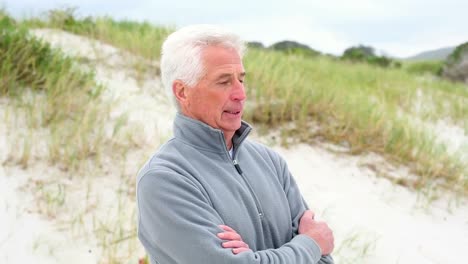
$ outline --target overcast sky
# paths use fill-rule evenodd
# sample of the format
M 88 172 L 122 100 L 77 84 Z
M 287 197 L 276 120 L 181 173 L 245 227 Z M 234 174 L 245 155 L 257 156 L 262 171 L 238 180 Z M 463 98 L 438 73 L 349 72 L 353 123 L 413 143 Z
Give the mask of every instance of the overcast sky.
M 231 1 L 209 0 L 136 0 L 131 1 L 115 0 L 0 0 L 1 5 L 11 14 L 17 16 L 37 14 L 49 9 L 66 6 L 77 7 L 79 16 L 96 15 L 108 15 L 118 18 L 125 18 L 135 20 L 146 20 L 156 24 L 169 25 L 177 27 L 197 23 L 213 23 L 227 26 L 242 36 L 246 40 L 263 42 L 266 46 L 281 40 L 293 40 L 298 41 L 320 51 L 339 55 L 348 47 L 359 44 L 370 45 L 391 55 L 405 57 L 423 51 L 449 46 L 454 46 L 468 41 L 468 1 L 464 0 L 283 0 L 243 0 Z

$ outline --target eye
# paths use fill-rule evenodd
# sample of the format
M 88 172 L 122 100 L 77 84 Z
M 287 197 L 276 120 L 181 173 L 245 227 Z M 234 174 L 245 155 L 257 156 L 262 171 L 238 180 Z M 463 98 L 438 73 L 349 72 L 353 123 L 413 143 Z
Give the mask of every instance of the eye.
M 244 80 L 243 79 L 239 79 L 240 84 L 241 83 L 244 83 Z

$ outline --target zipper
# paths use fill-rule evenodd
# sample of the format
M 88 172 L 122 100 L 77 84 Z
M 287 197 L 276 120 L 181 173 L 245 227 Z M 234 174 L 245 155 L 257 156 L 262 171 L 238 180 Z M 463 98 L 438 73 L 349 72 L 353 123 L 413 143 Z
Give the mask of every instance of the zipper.
M 254 199 L 256 205 L 258 216 L 261 218 L 259 219 L 263 219 L 264 214 L 259 201 L 252 188 L 249 182 L 245 176 L 236 159 L 233 159 L 233 164 L 235 168 L 246 184 L 251 194 Z

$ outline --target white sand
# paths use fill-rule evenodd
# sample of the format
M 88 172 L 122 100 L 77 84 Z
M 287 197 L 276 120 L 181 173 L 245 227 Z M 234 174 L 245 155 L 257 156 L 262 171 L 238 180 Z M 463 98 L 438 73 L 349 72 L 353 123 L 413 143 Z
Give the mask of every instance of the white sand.
M 154 141 L 159 135 L 168 137 L 167 132 L 172 126 L 172 119 L 175 113 L 170 107 L 160 83 L 159 77 L 154 74 L 144 76 L 143 82 L 140 87 L 135 77 L 136 73 L 132 66 L 137 63 L 141 63 L 151 67 L 158 67 L 158 63 L 149 61 L 133 56 L 114 47 L 97 41 L 58 30 L 42 29 L 38 29 L 33 32 L 35 36 L 46 39 L 54 48 L 59 48 L 66 54 L 72 56 L 84 57 L 96 64 L 96 79 L 107 87 L 104 94 L 104 100 L 113 102 L 113 107 L 111 113 L 111 117 L 113 121 L 125 115 L 127 118 L 129 125 L 141 126 L 145 140 Z M 111 121 L 109 131 L 114 126 Z
M 320 148 L 300 145 L 287 150 L 277 148 L 287 159 L 291 170 L 310 206 L 321 214 L 333 228 L 336 236 L 339 253 L 336 257 L 339 263 L 456 263 L 468 257 L 466 250 L 468 243 L 468 205 L 465 200 L 458 206 L 448 204 L 451 200 L 440 200 L 431 204 L 427 204 L 424 198 L 418 199 L 418 195 L 403 187 L 393 185 L 387 180 L 376 177 L 374 173 L 359 166 L 364 157 L 357 157 L 337 156 Z M 370 247 L 366 255 L 363 251 L 365 247 Z M 351 240 L 357 235 L 356 241 Z M 365 258 L 361 259 L 362 254 Z
M 413 116 L 410 117 L 416 126 L 420 126 L 429 131 L 435 136 L 435 141 L 439 144 L 445 145 L 447 153 L 459 155 L 460 160 L 468 160 L 468 132 L 461 126 L 466 126 L 467 119 L 460 124 L 456 124 L 449 118 L 440 119 L 434 122 L 430 122 L 422 120 L 421 116 L 436 111 L 434 105 L 435 98 L 428 96 L 423 93 L 422 89 L 418 89 L 416 95 L 412 111 Z M 451 103 L 447 101 L 443 104 L 447 107 Z M 442 100 L 441 98 L 437 98 L 438 100 Z M 468 100 L 466 100 L 468 104 Z
M 18 132 L 10 122 L 0 122 L 0 222 L 0 263 L 109 263 L 109 254 L 126 263 L 135 263 L 145 253 L 134 236 L 103 252 L 101 244 L 115 237 L 117 233 L 133 234 L 135 226 L 134 179 L 136 171 L 147 156 L 171 134 L 172 120 L 174 111 L 163 96 L 158 77 L 146 76 L 141 87 L 132 75 L 127 62 L 141 59 L 128 55 L 111 46 L 57 30 L 39 30 L 34 33 L 43 37 L 57 47 L 61 47 L 68 53 L 85 57 L 97 63 L 97 79 L 108 86 L 103 100 L 112 104 L 111 118 L 108 123 L 109 135 L 118 119 L 127 116 L 127 124 L 124 129 L 132 134 L 137 146 L 129 152 L 120 164 L 114 164 L 112 159 L 105 162 L 106 166 L 96 175 L 70 175 L 38 159 L 27 170 L 9 164 L 2 165 L 9 155 L 4 150 L 15 151 L 15 142 L 11 142 L 12 134 Z M 465 199 L 457 201 L 451 197 L 428 203 L 416 193 L 399 186 L 394 186 L 387 180 L 379 178 L 362 164 L 374 162 L 382 166 L 382 158 L 374 155 L 352 157 L 334 154 L 318 146 L 297 145 L 289 149 L 274 147 L 287 159 L 289 166 L 310 206 L 333 227 L 336 239 L 335 259 L 337 263 L 459 263 L 468 258 L 468 204 Z M 0 101 L 0 120 L 4 120 L 8 101 Z M 45 203 L 48 194 L 56 198 Z M 404 170 L 396 170 L 392 173 L 405 174 Z M 263 136 L 260 141 L 269 141 Z M 62 198 L 65 205 L 59 204 Z
M 37 205 L 34 195 L 30 190 L 25 191 L 20 188 L 25 185 L 34 178 L 34 174 L 38 173 L 51 173 L 51 170 L 41 171 L 45 169 L 45 165 L 40 165 L 39 171 L 31 169 L 26 171 L 18 168 L 5 168 L 0 167 L 0 200 L 3 202 L 0 205 L 0 216 L 2 228 L 0 230 L 0 263 L 97 263 L 97 256 L 91 252 L 96 246 L 86 241 L 77 241 L 78 239 L 65 230 L 60 231 L 58 223 L 34 211 Z

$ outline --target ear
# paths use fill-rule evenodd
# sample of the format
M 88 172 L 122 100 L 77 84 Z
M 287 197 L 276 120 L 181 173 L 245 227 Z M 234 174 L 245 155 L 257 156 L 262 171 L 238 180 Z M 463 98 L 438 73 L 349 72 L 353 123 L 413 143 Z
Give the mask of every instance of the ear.
M 179 80 L 175 80 L 173 83 L 172 88 L 173 93 L 179 103 L 179 104 L 183 105 L 185 101 L 186 99 L 187 101 L 187 87 L 183 82 Z

